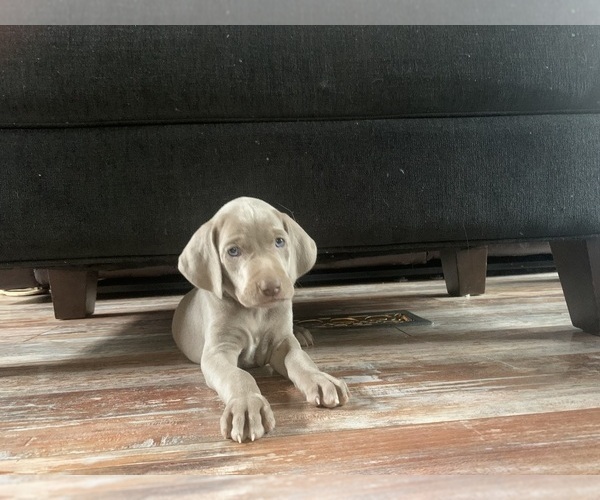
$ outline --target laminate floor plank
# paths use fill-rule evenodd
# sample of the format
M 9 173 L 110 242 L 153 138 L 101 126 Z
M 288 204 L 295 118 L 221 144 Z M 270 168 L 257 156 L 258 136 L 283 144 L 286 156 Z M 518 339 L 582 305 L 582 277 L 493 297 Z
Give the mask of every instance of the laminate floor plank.
M 258 442 L 241 445 L 221 439 L 218 422 L 224 405 L 204 383 L 201 371 L 178 351 L 170 336 L 171 318 L 180 296 L 114 298 L 97 301 L 95 316 L 80 320 L 60 321 L 53 319 L 52 306 L 45 297 L 19 299 L 0 296 L 0 473 L 153 474 L 445 474 L 600 474 L 600 338 L 572 328 L 557 276 L 553 273 L 488 279 L 486 295 L 464 298 L 447 296 L 443 280 L 329 287 L 298 288 L 294 306 L 296 318 L 305 319 L 330 315 L 406 310 L 433 322 L 429 324 L 312 329 L 316 345 L 306 350 L 321 368 L 347 381 L 353 397 L 345 407 L 330 410 L 311 407 L 290 383 L 266 367 L 251 370 L 275 414 L 277 428 Z

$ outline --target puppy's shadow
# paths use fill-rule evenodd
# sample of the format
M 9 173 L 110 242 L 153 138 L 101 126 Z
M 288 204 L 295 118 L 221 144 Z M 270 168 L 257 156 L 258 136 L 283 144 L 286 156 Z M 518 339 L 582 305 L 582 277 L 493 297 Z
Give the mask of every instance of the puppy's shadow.
M 90 326 L 101 340 L 85 349 L 82 356 L 96 359 L 101 358 L 112 365 L 137 364 L 169 364 L 187 362 L 186 358 L 178 349 L 171 335 L 171 326 L 174 310 L 169 309 L 145 312 L 141 314 L 113 313 L 95 315 L 89 318 Z M 114 325 L 115 319 L 121 324 L 117 330 Z M 106 337 L 101 336 L 104 328 L 107 332 Z

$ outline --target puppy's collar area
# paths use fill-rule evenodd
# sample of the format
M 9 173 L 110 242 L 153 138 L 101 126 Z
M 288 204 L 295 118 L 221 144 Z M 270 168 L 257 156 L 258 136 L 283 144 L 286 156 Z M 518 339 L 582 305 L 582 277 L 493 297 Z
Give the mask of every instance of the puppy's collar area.
M 278 298 L 270 299 L 258 304 L 250 306 L 246 306 L 239 301 L 235 294 L 228 290 L 224 289 L 222 299 L 228 303 L 248 310 L 259 310 L 272 309 L 279 306 L 284 306 L 288 303 L 291 302 L 291 298 Z

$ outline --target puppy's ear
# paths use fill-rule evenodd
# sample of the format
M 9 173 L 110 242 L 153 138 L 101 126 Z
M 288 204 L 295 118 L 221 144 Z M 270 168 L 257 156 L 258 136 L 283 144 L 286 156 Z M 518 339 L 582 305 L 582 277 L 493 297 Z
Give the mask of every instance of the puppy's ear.
M 308 272 L 315 264 L 317 256 L 317 248 L 315 243 L 311 237 L 291 218 L 287 214 L 281 213 L 281 215 L 285 230 L 288 234 L 290 238 L 290 242 L 291 262 L 294 280 Z
M 222 277 L 220 260 L 216 243 L 216 230 L 212 221 L 208 221 L 199 228 L 194 234 L 179 257 L 178 268 L 185 278 L 198 288 L 204 289 L 213 292 L 218 298 L 222 298 Z

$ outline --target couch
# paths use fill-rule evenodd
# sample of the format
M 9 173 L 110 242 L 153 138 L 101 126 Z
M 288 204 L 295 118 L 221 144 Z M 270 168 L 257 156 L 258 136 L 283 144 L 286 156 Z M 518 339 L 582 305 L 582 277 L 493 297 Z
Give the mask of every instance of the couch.
M 592 333 L 600 332 L 600 27 L 586 26 L 1 26 L 0 31 L 0 235 L 0 265 L 5 273 L 17 269 L 48 269 L 56 315 L 60 318 L 81 317 L 93 311 L 98 270 L 174 264 L 191 233 L 226 201 L 241 195 L 256 196 L 293 215 L 317 242 L 321 262 L 338 252 L 360 256 L 439 249 L 450 294 L 484 293 L 488 244 L 549 241 L 574 325 Z

